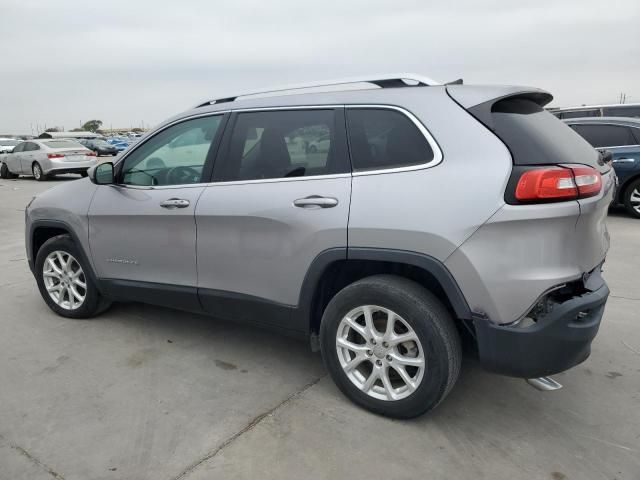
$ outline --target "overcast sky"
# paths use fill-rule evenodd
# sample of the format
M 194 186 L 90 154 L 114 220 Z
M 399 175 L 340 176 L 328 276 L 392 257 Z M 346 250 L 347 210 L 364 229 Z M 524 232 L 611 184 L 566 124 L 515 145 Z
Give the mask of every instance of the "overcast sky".
M 617 101 L 621 92 L 627 93 L 627 101 L 640 101 L 640 0 L 525 0 L 401 1 L 350 0 L 307 2 L 299 0 L 271 1 L 156 0 L 60 1 L 0 0 L 0 44 L 2 48 L 0 87 L 0 133 L 31 133 L 37 124 L 71 129 L 90 119 L 101 119 L 106 127 L 150 126 L 207 98 L 251 88 L 381 72 L 416 72 L 445 82 L 461 77 L 468 83 L 493 83 L 530 85 L 547 89 L 555 95 L 554 106 Z

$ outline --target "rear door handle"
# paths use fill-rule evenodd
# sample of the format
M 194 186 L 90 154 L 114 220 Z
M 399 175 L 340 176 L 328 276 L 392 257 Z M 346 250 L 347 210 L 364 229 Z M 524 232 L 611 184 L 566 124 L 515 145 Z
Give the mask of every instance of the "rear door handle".
M 294 206 L 302 208 L 331 208 L 337 206 L 339 202 L 336 198 L 330 197 L 324 197 L 316 195 L 313 195 L 308 197 L 304 198 L 297 199 L 293 201 Z
M 189 206 L 190 204 L 189 200 L 176 198 L 172 198 L 162 202 L 160 205 L 161 207 L 169 209 L 181 208 L 185 208 Z
M 613 160 L 613 163 L 631 163 L 635 162 L 635 159 L 633 158 L 618 158 Z

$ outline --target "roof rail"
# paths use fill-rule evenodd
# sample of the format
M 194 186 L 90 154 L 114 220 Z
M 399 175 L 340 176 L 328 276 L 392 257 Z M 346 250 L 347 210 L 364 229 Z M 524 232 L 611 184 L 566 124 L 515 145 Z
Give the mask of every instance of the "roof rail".
M 354 77 L 299 84 L 288 85 L 270 88 L 266 90 L 247 92 L 239 94 L 221 97 L 200 103 L 193 108 L 197 108 L 214 104 L 225 103 L 234 101 L 240 97 L 255 96 L 291 91 L 361 83 L 369 83 L 377 86 L 381 88 L 398 87 L 441 85 L 440 83 L 430 78 L 415 74 L 407 73 L 391 74 L 371 75 L 360 77 Z

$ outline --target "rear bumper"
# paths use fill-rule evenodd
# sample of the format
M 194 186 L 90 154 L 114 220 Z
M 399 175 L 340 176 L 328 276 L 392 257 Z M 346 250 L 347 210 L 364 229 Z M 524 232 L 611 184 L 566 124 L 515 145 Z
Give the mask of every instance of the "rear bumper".
M 525 328 L 510 326 L 498 325 L 484 319 L 474 320 L 480 359 L 483 366 L 489 370 L 502 374 L 516 377 L 531 378 L 549 375 L 566 370 L 588 359 L 591 344 L 598 331 L 609 292 L 607 285 L 598 275 L 599 282 L 591 290 L 556 305 L 554 309 L 533 325 Z
M 69 161 L 50 161 L 48 166 L 43 165 L 43 170 L 46 175 L 53 175 L 69 173 L 82 173 L 86 171 L 97 164 L 96 158 L 91 160 L 73 162 Z

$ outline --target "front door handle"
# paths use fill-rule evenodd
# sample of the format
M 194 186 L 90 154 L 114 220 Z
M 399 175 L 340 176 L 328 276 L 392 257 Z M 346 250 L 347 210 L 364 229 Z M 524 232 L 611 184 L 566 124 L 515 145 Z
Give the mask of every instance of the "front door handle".
M 185 208 L 189 206 L 190 204 L 189 200 L 176 198 L 172 198 L 162 202 L 160 205 L 161 207 L 169 209 L 181 208 Z
M 613 160 L 613 163 L 634 163 L 636 159 L 632 158 L 628 158 L 624 157 L 626 158 L 618 158 Z
M 337 206 L 339 202 L 336 198 L 330 197 L 324 197 L 316 195 L 313 195 L 308 197 L 304 198 L 297 199 L 293 201 L 294 206 L 302 208 L 331 208 Z

